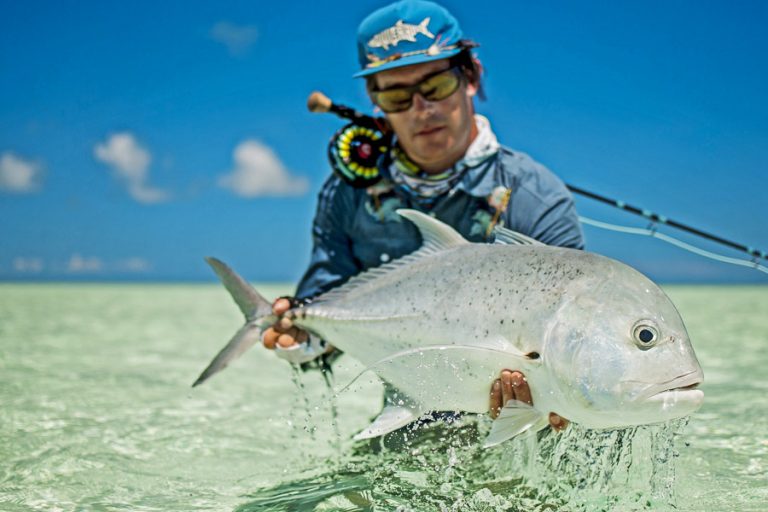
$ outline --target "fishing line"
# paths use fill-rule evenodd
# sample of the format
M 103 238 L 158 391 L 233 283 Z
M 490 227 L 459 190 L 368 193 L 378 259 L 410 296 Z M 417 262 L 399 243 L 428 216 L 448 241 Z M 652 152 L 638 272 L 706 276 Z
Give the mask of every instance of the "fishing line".
M 755 260 L 748 260 L 729 257 L 711 252 L 692 245 L 653 229 L 637 228 L 606 223 L 592 219 L 583 216 L 579 216 L 579 220 L 584 224 L 612 231 L 653 237 L 676 246 L 682 249 L 699 255 L 708 258 L 725 263 L 753 268 L 764 273 L 768 274 L 768 267 L 761 265 Z

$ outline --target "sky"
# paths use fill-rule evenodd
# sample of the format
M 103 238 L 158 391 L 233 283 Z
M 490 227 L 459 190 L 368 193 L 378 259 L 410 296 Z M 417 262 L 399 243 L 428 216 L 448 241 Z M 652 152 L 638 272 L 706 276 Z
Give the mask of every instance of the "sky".
M 327 140 L 344 123 L 333 116 L 307 113 L 305 101 L 311 91 L 320 89 L 336 101 L 372 113 L 362 81 L 351 78 L 357 69 L 355 33 L 360 20 L 385 2 L 260 2 L 119 2 L 111 1 L 49 2 L 0 0 L 0 281 L 199 281 L 215 279 L 202 258 L 218 256 L 251 281 L 296 282 L 307 265 L 311 246 L 310 227 L 319 188 L 330 172 L 326 158 Z M 567 182 L 768 252 L 768 65 L 768 3 L 761 1 L 451 1 L 442 2 L 460 20 L 465 35 L 480 43 L 478 54 L 484 66 L 487 101 L 477 103 L 503 144 L 531 155 Z M 587 249 L 621 260 L 663 283 L 768 283 L 767 274 L 706 259 L 650 238 L 610 232 L 586 226 Z M 591 218 L 634 227 L 647 227 L 646 221 L 583 198 L 576 198 L 579 212 Z M 727 256 L 740 257 L 739 253 L 664 229 L 666 233 Z

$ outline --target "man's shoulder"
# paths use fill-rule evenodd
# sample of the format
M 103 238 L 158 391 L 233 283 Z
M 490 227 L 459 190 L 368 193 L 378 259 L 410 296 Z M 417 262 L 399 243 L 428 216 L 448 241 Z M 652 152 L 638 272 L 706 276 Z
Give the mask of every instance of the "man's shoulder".
M 500 165 L 501 171 L 513 180 L 515 187 L 519 190 L 528 192 L 541 198 L 555 195 L 568 194 L 566 186 L 560 178 L 546 166 L 536 160 L 526 153 L 501 145 L 499 152 Z
M 530 178 L 539 174 L 554 175 L 546 166 L 537 161 L 526 153 L 503 145 L 499 149 L 499 158 L 503 171 L 521 177 Z

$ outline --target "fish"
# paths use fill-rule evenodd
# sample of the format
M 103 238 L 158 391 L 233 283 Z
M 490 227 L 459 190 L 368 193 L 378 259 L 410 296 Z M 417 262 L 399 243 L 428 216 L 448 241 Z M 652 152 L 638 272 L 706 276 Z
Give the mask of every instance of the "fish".
M 433 40 L 436 37 L 427 29 L 431 18 L 427 17 L 418 24 L 412 24 L 404 23 L 403 20 L 398 20 L 395 25 L 376 34 L 368 41 L 368 46 L 372 48 L 383 48 L 384 52 L 388 50 L 389 46 L 394 46 L 403 41 L 415 42 L 417 34 L 421 34 Z
M 493 446 L 522 434 L 546 428 L 551 411 L 589 429 L 615 429 L 669 421 L 693 414 L 703 403 L 703 373 L 680 314 L 662 289 L 635 269 L 616 260 L 590 252 L 547 245 L 500 226 L 494 228 L 495 243 L 472 243 L 438 219 L 414 210 L 397 209 L 399 215 L 415 224 L 423 240 L 417 251 L 357 275 L 304 306 L 291 309 L 286 314 L 295 325 L 318 336 L 359 361 L 398 391 L 377 417 L 355 439 L 375 438 L 406 426 L 433 411 L 488 412 L 490 387 L 503 369 L 523 371 L 531 391 L 533 405 L 513 400 L 504 404 L 483 446 Z M 243 313 L 247 321 L 193 384 L 198 386 L 260 340 L 262 331 L 276 321 L 269 302 L 223 262 L 209 257 L 208 261 Z

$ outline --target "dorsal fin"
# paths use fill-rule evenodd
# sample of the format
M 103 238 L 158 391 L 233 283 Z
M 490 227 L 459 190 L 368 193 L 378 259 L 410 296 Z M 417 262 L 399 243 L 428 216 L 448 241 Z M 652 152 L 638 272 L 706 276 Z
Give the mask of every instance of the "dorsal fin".
M 495 237 L 494 244 L 514 245 L 541 246 L 547 245 L 526 235 L 520 233 L 497 225 L 493 230 Z
M 417 251 L 388 263 L 361 273 L 353 277 L 343 285 L 333 289 L 315 299 L 311 305 L 315 306 L 320 303 L 340 299 L 362 286 L 401 267 L 408 266 L 423 258 L 454 247 L 471 244 L 451 227 L 437 219 L 418 211 L 410 209 L 397 209 L 397 213 L 415 224 L 421 234 L 423 241 L 422 245 Z
M 444 250 L 452 247 L 470 243 L 451 227 L 435 218 L 413 209 L 397 209 L 396 213 L 414 223 L 419 230 L 423 240 L 423 244 L 419 250 L 428 248 L 432 250 Z

